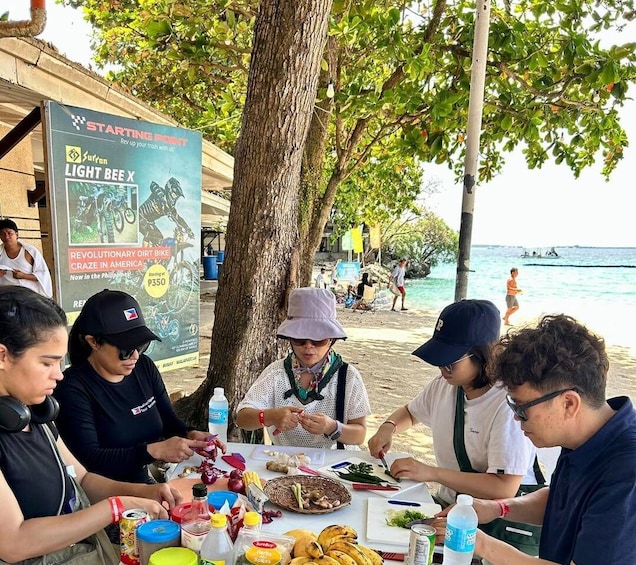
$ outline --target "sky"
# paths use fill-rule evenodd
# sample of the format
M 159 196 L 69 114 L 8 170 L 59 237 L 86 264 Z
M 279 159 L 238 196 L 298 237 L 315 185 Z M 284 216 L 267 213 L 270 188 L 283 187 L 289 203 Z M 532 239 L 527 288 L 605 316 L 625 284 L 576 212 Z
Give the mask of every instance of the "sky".
M 636 100 L 630 100 L 621 111 L 622 123 L 632 145 L 625 150 L 624 157 L 607 183 L 600 173 L 601 165 L 586 169 L 577 180 L 567 167 L 547 163 L 542 169 L 528 170 L 520 151 L 506 156 L 506 164 L 501 174 L 492 181 L 478 185 L 476 190 L 472 237 L 472 244 L 518 246 L 532 248 L 575 245 L 605 247 L 636 247 L 635 213 L 636 197 Z M 39 38 L 51 42 L 65 57 L 88 66 L 91 58 L 90 42 L 91 28 L 82 18 L 81 12 L 72 8 L 60 6 L 49 0 L 47 4 L 48 25 Z M 461 214 L 462 186 L 445 166 L 426 165 L 425 174 L 440 183 L 439 191 L 427 200 L 427 206 L 445 220 L 450 227 L 459 231 Z M 0 0 L 0 13 L 10 10 L 12 20 L 29 18 L 28 1 L 17 3 L 13 0 Z M 636 23 L 634 22 L 620 36 L 616 36 L 616 42 L 627 42 L 636 35 Z

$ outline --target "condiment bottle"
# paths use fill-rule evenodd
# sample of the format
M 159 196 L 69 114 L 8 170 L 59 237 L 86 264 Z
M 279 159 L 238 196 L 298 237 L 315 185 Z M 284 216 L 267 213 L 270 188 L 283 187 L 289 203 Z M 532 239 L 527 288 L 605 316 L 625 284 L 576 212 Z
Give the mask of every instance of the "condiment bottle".
M 259 531 L 261 524 L 261 517 L 257 512 L 253 511 L 249 511 L 245 513 L 243 520 L 243 524 L 239 532 L 246 530 L 252 530 Z
M 211 516 L 211 528 L 203 543 L 200 553 L 200 565 L 233 565 L 233 545 L 227 531 L 227 519 L 224 514 L 216 513 Z
M 207 486 L 202 483 L 197 483 L 192 488 L 193 495 L 192 504 L 189 512 L 183 516 L 181 524 L 181 545 L 194 551 L 199 553 L 204 539 L 210 530 L 210 514 L 207 499 Z

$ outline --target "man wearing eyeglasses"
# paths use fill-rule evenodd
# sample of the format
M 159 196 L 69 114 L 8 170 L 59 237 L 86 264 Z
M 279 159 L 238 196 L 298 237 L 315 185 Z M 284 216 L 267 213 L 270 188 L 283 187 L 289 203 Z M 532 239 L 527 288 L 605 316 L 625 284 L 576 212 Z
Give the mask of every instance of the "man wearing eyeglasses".
M 538 447 L 561 446 L 562 450 L 550 486 L 525 496 L 501 500 L 475 500 L 474 506 L 481 524 L 499 518 L 543 525 L 539 556 L 539 560 L 525 555 L 514 548 L 479 531 L 475 552 L 493 565 L 552 563 L 584 565 L 636 564 L 636 545 L 632 542 L 636 527 L 636 414 L 630 398 L 623 396 L 605 400 L 606 381 L 609 364 L 603 341 L 569 316 L 545 316 L 536 328 L 528 328 L 502 338 L 501 351 L 493 366 L 494 375 L 509 391 L 507 401 L 526 436 Z

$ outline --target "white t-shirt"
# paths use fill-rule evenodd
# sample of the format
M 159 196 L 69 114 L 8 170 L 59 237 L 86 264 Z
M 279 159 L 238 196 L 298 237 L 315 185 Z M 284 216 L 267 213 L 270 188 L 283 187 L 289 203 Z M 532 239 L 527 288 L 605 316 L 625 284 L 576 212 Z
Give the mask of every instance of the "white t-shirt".
M 391 276 L 397 287 L 404 286 L 406 269 L 405 267 L 402 267 L 398 264 L 392 272 Z
M 318 274 L 315 280 L 315 288 L 325 289 L 327 286 L 325 276 L 323 273 L 319 273 L 321 274 Z
M 536 451 L 532 443 L 523 433 L 511 410 L 505 400 L 506 391 L 499 386 L 495 386 L 479 397 L 471 400 L 465 399 L 465 429 L 464 438 L 466 451 L 472 467 L 478 472 L 487 473 L 518 475 L 524 476 L 522 484 L 536 484 L 533 467 Z M 453 446 L 453 436 L 456 399 L 456 387 L 450 385 L 440 376 L 428 384 L 420 394 L 408 403 L 407 407 L 413 419 L 426 425 L 431 429 L 436 460 L 439 467 L 460 470 Z M 439 491 L 439 497 L 449 503 L 455 503 L 456 492 L 442 485 Z
M 252 385 L 243 399 L 237 407 L 237 413 L 243 408 L 267 409 L 277 407 L 293 406 L 298 407 L 309 413 L 322 413 L 336 420 L 337 373 L 333 375 L 325 387 L 320 392 L 324 399 L 314 401 L 304 406 L 294 394 L 284 399 L 285 392 L 291 389 L 291 384 L 283 366 L 284 360 L 280 359 L 269 365 Z M 370 415 L 371 411 L 366 389 L 358 370 L 349 363 L 347 371 L 347 379 L 345 391 L 345 422 Z M 299 425 L 292 430 L 274 435 L 275 426 L 268 427 L 268 431 L 274 445 L 285 445 L 318 448 L 336 448 L 336 442 L 321 435 L 310 434 Z M 346 445 L 345 449 L 358 450 L 360 446 Z

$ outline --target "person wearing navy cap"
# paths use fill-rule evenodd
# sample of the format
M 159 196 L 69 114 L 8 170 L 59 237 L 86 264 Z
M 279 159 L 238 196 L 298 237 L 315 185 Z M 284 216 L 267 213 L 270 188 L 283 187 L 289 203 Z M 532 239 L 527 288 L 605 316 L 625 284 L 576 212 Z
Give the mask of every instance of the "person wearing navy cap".
M 61 408 L 56 422 L 62 437 L 74 454 L 87 469 L 115 480 L 137 483 L 153 481 L 148 472 L 148 465 L 156 460 L 175 463 L 183 461 L 193 455 L 193 450 L 206 448 L 209 433 L 188 428 L 175 414 L 160 374 L 152 359 L 144 354 L 152 341 L 162 341 L 146 325 L 140 306 L 136 299 L 125 292 L 105 289 L 87 300 L 72 328 L 69 337 L 69 355 L 71 366 L 64 371 L 65 378 L 54 391 Z M 217 442 L 224 452 L 227 446 Z
M 495 499 L 514 496 L 522 482 L 526 484 L 537 484 L 533 469 L 535 451 L 531 443 L 523 434 L 506 403 L 506 390 L 496 385 L 487 370 L 494 344 L 499 337 L 501 315 L 495 305 L 485 300 L 463 300 L 446 306 L 437 320 L 432 338 L 412 353 L 427 363 L 440 368 L 440 375 L 431 382 L 412 400 L 392 413 L 368 442 L 370 453 L 375 457 L 384 456 L 391 448 L 394 434 L 401 432 L 418 423 L 423 423 L 431 429 L 437 466 L 429 465 L 410 457 L 397 459 L 391 464 L 390 473 L 398 478 L 440 483 L 437 499 L 444 506 L 454 503 L 457 492 L 482 498 Z M 461 471 L 456 448 L 461 438 L 473 472 Z M 463 405 L 464 420 L 461 436 L 455 437 L 457 407 Z

